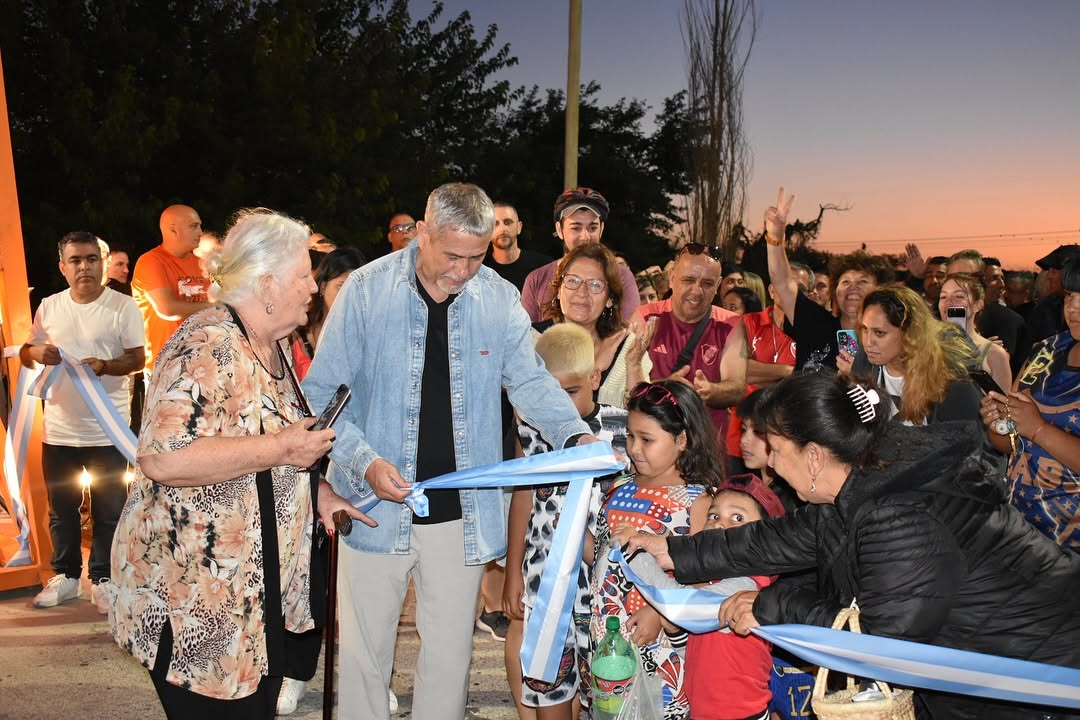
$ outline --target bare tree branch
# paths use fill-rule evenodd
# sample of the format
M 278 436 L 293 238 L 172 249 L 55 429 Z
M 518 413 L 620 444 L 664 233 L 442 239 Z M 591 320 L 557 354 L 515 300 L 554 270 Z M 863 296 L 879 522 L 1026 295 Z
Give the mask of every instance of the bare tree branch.
M 730 256 L 742 235 L 740 222 L 745 208 L 745 188 L 751 174 L 752 162 L 743 130 L 742 99 L 742 80 L 756 35 L 757 23 L 755 0 L 685 0 L 681 22 L 687 58 L 691 194 L 687 198 L 686 241 L 723 246 Z

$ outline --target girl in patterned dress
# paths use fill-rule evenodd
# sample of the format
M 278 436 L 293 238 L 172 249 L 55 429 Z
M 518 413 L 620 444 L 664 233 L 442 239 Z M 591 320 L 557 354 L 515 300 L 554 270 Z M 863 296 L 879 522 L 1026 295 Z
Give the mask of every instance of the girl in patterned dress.
M 619 616 L 624 634 L 641 648 L 646 672 L 662 679 L 664 720 L 685 720 L 689 715 L 689 704 L 683 689 L 683 662 L 687 633 L 661 617 L 624 576 L 620 565 L 607 561 L 611 530 L 628 524 L 639 532 L 664 536 L 693 534 L 704 527 L 710 501 L 706 488 L 716 489 L 722 481 L 722 466 L 714 429 L 704 405 L 693 387 L 672 380 L 654 383 L 641 383 L 631 390 L 628 405 L 627 451 L 634 464 L 634 477 L 610 494 L 597 525 L 597 564 L 594 574 L 591 630 L 595 646 L 604 635 L 606 616 Z

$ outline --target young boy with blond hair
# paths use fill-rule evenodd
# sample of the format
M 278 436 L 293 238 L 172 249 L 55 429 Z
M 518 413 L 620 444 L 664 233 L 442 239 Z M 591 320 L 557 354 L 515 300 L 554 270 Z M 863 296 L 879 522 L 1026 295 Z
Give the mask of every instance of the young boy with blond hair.
M 507 570 L 503 603 L 511 622 L 505 645 L 505 659 L 508 681 L 521 720 L 571 720 L 575 714 L 575 697 L 588 698 L 590 649 L 589 621 L 591 598 L 589 590 L 593 560 L 595 525 L 602 503 L 612 484 L 611 479 L 593 484 L 584 556 L 580 568 L 571 626 L 565 639 L 558 676 L 552 684 L 523 676 L 519 655 L 525 622 L 533 605 L 567 490 L 566 485 L 550 485 L 516 489 L 511 500 L 508 536 Z M 626 410 L 596 403 L 594 395 L 600 384 L 600 374 L 595 366 L 593 339 L 586 330 L 574 323 L 559 323 L 545 331 L 536 342 L 536 351 L 573 402 L 595 436 L 625 453 Z M 551 447 L 531 425 L 519 421 L 518 432 L 523 457 L 549 451 Z

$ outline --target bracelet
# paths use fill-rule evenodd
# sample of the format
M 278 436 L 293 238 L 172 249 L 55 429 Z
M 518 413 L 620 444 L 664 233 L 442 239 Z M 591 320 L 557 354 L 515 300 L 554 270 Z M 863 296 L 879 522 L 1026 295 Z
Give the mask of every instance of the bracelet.
M 1038 435 L 1042 430 L 1050 425 L 1050 423 L 1044 420 L 1042 425 L 1039 426 L 1033 434 L 1029 438 L 1030 442 L 1035 443 L 1036 439 Z
M 781 247 L 784 243 L 783 239 L 775 242 L 766 234 L 765 238 L 767 245 L 775 247 Z

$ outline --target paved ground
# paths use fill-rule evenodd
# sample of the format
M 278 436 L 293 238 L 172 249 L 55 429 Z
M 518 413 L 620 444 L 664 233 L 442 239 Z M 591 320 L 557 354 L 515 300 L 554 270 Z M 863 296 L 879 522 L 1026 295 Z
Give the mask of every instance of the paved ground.
M 105 620 L 85 598 L 55 608 L 40 610 L 30 605 L 37 588 L 0 592 L 0 720 L 121 720 L 127 718 L 142 720 L 165 720 L 146 671 L 113 643 Z M 485 634 L 476 633 L 472 664 L 470 701 L 466 715 L 467 720 L 516 720 L 507 689 L 503 667 L 502 645 Z M 401 701 L 397 718 L 410 718 L 412 674 L 419 644 L 413 621 L 414 611 L 411 592 L 401 621 L 392 686 Z M 323 670 L 321 666 L 293 718 L 300 720 L 319 720 L 322 716 Z M 84 581 L 84 594 L 89 597 L 88 581 Z

